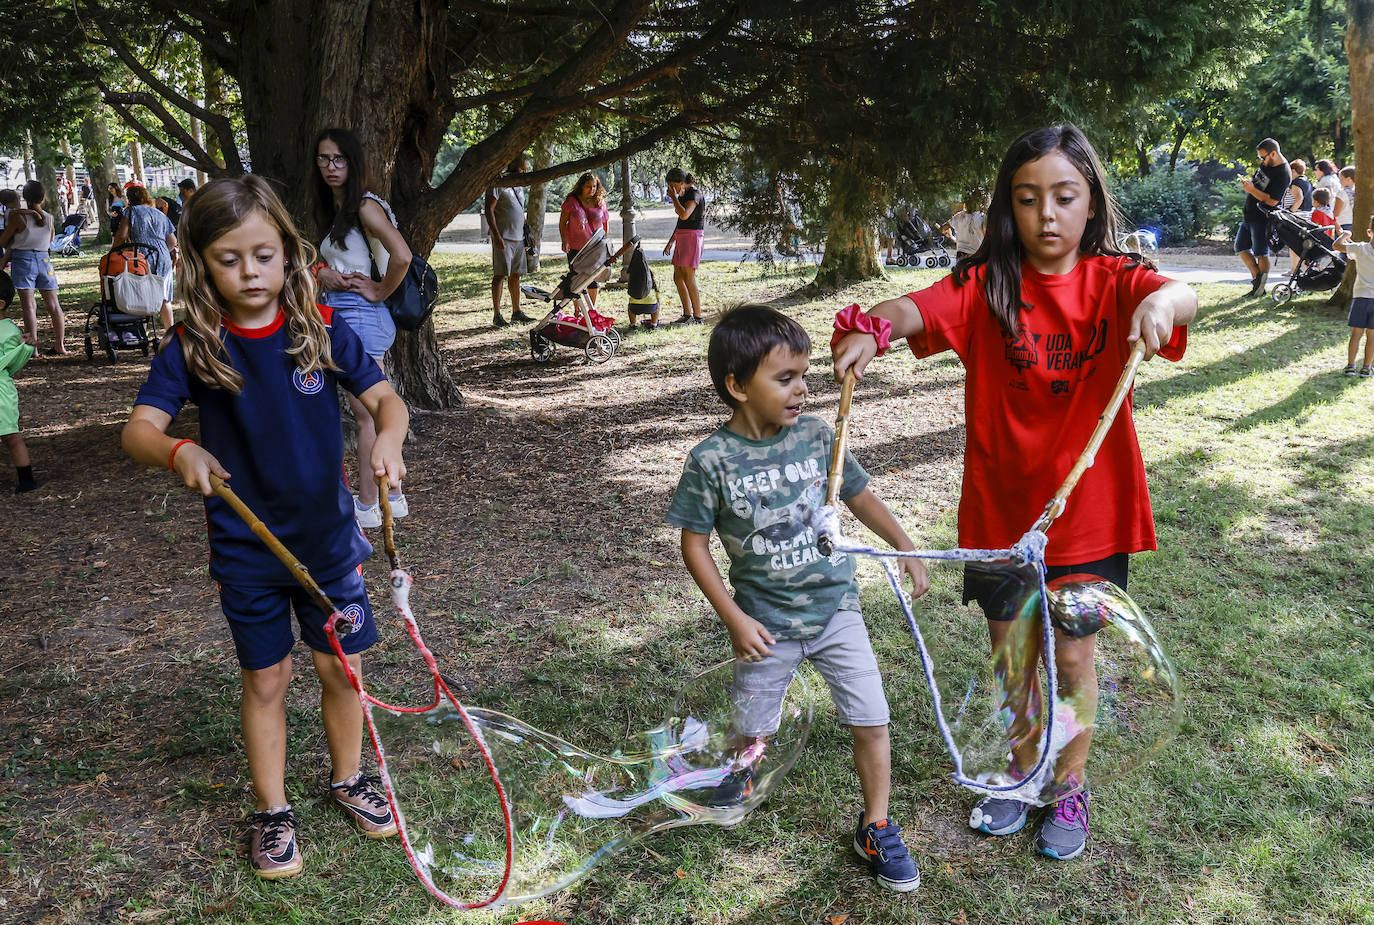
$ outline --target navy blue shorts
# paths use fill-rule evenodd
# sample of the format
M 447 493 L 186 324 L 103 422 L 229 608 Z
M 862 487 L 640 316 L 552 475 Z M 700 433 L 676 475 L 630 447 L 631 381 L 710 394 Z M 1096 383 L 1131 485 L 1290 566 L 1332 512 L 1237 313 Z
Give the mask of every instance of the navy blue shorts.
M 1237 232 L 1234 245 L 1236 255 L 1249 250 L 1255 257 L 1266 257 L 1270 254 L 1269 245 L 1269 221 L 1242 221 Z
M 1352 299 L 1348 320 L 1348 324 L 1351 328 L 1364 329 L 1374 328 L 1374 298 L 1361 297 Z
M 232 633 L 240 666 L 246 670 L 260 670 L 277 664 L 289 654 L 295 643 L 290 615 L 294 609 L 302 638 L 312 650 L 333 654 L 324 627 L 326 616 L 307 592 L 298 586 L 259 587 L 221 583 L 219 587 L 222 608 Z M 320 582 L 322 591 L 352 622 L 352 630 L 346 635 L 340 634 L 340 642 L 345 654 L 356 654 L 376 644 L 378 634 L 360 568 L 330 582 Z
M 987 620 L 1003 622 L 1013 620 L 1016 614 L 1014 601 L 1023 586 L 1017 581 L 1004 575 L 965 565 L 962 600 L 964 605 L 977 600 Z M 1087 563 L 1071 565 L 1046 565 L 1046 581 L 1074 574 L 1088 574 L 1111 581 L 1123 590 L 1127 589 L 1129 553 L 1118 553 L 1106 558 Z

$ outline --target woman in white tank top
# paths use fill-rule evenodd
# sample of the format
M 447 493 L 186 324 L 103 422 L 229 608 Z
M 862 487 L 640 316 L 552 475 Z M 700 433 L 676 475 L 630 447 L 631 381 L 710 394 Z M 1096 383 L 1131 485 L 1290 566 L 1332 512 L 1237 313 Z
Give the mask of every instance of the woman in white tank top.
M 55 219 L 51 214 L 43 211 L 46 191 L 39 181 L 30 181 L 23 187 L 23 197 L 29 209 L 11 212 L 0 238 L 0 265 L 6 257 L 10 261 L 12 278 L 24 315 L 24 341 L 34 346 L 38 344 L 35 290 L 42 292 L 45 305 L 53 324 L 56 345 L 44 352 L 50 355 L 66 355 L 65 336 L 65 317 L 58 300 L 56 279 L 51 262 L 49 246 L 54 237 Z
M 367 174 L 361 144 L 351 132 L 336 127 L 322 131 L 316 141 L 315 216 L 322 238 L 316 276 L 320 289 L 320 300 L 357 333 L 367 352 L 379 365 L 395 338 L 395 325 L 384 302 L 403 280 L 411 264 L 411 251 L 397 228 L 388 203 L 366 190 Z M 364 407 L 350 394 L 349 401 L 358 425 L 358 475 L 355 508 L 361 527 L 381 526 L 378 490 L 368 463 L 375 440 L 375 424 Z M 393 515 L 400 518 L 408 513 L 408 504 L 398 484 L 388 493 Z M 380 280 L 371 278 L 374 263 Z

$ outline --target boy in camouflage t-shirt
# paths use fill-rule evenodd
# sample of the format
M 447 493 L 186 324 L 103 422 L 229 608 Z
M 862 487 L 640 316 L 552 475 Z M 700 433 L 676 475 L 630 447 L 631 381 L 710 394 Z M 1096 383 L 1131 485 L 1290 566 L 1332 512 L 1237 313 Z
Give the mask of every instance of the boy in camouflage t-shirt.
M 736 721 L 745 736 L 760 738 L 775 732 L 779 706 L 795 670 L 804 658 L 812 661 L 829 686 L 841 721 L 850 726 L 865 808 L 860 814 L 853 845 L 883 887 L 904 892 L 916 889 L 921 876 L 900 836 L 900 827 L 887 818 L 890 783 L 889 713 L 879 669 L 861 616 L 852 556 L 821 556 L 807 513 L 821 506 L 834 437 L 831 428 L 815 417 L 801 417 L 811 340 L 795 321 L 763 305 L 744 305 L 727 313 L 712 332 L 707 361 L 716 391 L 733 412 L 729 420 L 690 453 L 665 521 L 682 529 L 682 554 L 689 571 L 724 623 L 737 658 L 734 671 Z M 847 454 L 840 497 L 860 521 L 899 550 L 915 548 L 887 507 L 867 488 L 868 474 Z M 753 781 L 748 768 L 730 776 L 716 792 L 716 802 L 729 803 L 747 795 Z M 730 561 L 731 596 L 710 553 L 710 532 L 718 532 Z M 902 559 L 917 596 L 928 590 L 928 577 L 919 559 Z

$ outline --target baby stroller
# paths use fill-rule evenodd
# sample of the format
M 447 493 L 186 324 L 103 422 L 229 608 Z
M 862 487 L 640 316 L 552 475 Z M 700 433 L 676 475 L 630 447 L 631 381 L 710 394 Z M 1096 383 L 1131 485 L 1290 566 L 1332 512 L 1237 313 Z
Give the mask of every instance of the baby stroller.
M 154 259 L 154 247 L 145 244 L 127 243 L 112 249 L 99 263 L 100 297 L 86 317 L 84 344 L 87 359 L 93 361 L 96 349 L 102 349 L 113 363 L 117 361 L 119 350 L 139 350 L 144 357 L 158 350 L 152 323 L 160 311 L 164 293 L 163 278 L 150 272 Z
M 1297 268 L 1286 281 L 1274 287 L 1270 295 L 1277 304 L 1284 304 L 1300 292 L 1328 291 L 1338 287 L 1344 275 L 1348 258 L 1333 247 L 1333 240 L 1324 228 L 1287 210 L 1278 209 L 1271 214 L 1271 225 L 1273 237 L 1300 257 Z
M 594 309 L 587 291 L 592 282 L 606 282 L 611 276 L 609 266 L 624 253 L 624 248 L 611 255 L 604 238 L 604 229 L 597 229 L 573 258 L 569 269 L 552 293 L 534 286 L 522 286 L 522 291 L 530 297 L 553 303 L 552 307 L 530 332 L 530 356 L 537 362 L 547 362 L 552 358 L 559 344 L 583 351 L 589 363 L 604 363 L 614 355 L 621 343 L 621 334 L 613 327 L 614 319 L 599 314 Z M 639 238 L 635 237 L 628 246 L 638 246 Z
M 88 220 L 85 214 L 79 212 L 68 214 L 65 218 L 60 230 L 56 233 L 49 247 L 50 253 L 68 256 L 79 256 L 81 243 L 80 232 L 85 226 Z
M 951 266 L 952 260 L 943 243 L 927 221 L 918 212 L 912 212 L 910 217 L 899 224 L 896 233 L 896 240 L 899 250 L 895 260 L 898 266 L 920 267 L 923 263 L 928 268 Z

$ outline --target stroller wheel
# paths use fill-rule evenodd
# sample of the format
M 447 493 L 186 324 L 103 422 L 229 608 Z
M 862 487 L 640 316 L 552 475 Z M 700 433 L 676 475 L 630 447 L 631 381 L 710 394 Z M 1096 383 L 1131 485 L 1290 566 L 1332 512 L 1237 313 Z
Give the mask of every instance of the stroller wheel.
M 903 267 L 907 266 L 908 261 L 905 255 L 899 255 L 895 258 L 895 262 L 898 267 Z
M 1271 292 L 1271 296 L 1276 304 L 1284 304 L 1291 300 L 1295 294 L 1293 287 L 1290 283 L 1284 283 L 1275 287 Z
M 94 362 L 94 343 L 92 338 L 88 335 L 84 338 L 84 349 L 87 360 L 90 362 Z
M 617 330 L 614 326 L 610 326 L 604 333 L 611 340 L 612 346 L 612 353 L 618 351 L 623 339 L 621 332 Z
M 951 258 L 947 255 L 940 255 L 937 262 L 939 267 L 948 267 L 951 263 Z
M 604 334 L 598 333 L 590 337 L 584 349 L 585 354 L 589 362 L 599 364 L 606 362 L 615 353 L 615 347 L 610 338 Z
M 925 257 L 925 264 L 926 268 L 934 268 L 937 264 L 937 258 L 933 256 Z
M 538 333 L 531 332 L 531 358 L 537 362 L 543 363 L 549 361 L 554 355 L 557 345 L 551 340 Z

